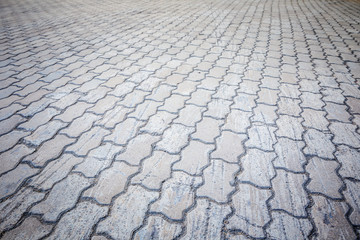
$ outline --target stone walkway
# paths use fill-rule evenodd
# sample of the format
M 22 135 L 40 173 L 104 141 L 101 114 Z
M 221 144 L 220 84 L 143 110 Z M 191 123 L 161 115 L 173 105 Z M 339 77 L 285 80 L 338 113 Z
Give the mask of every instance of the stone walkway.
M 360 239 L 360 1 L 340 0 L 126 0 L 1 0 L 0 8 L 0 238 L 5 239 L 236 239 Z

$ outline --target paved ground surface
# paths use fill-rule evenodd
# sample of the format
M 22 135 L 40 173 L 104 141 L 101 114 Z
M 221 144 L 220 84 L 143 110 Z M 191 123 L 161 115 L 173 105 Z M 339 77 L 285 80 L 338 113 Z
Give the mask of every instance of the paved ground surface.
M 2 0 L 0 4 L 1 31 L 0 36 L 0 238 L 7 239 L 173 239 L 262 239 L 357 239 L 360 233 L 360 64 L 360 1 L 218 0 L 154 0 L 95 1 L 73 0 Z

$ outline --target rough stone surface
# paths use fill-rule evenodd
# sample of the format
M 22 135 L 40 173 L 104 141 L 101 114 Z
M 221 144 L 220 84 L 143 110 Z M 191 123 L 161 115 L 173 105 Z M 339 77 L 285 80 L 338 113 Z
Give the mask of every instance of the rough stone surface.
M 359 60 L 360 0 L 343 1 L 237 0 L 128 1 L 94 0 L 11 1 L 2 0 L 0 7 L 0 238 L 106 239 L 357 239 L 360 235 L 358 195 L 360 175 L 360 79 Z

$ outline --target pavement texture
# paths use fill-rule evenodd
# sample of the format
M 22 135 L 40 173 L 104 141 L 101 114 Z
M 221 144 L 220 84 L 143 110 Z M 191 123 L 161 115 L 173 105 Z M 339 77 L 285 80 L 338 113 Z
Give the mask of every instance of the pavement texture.
M 121 1 L 111 0 L 1 0 L 0 6 L 0 239 L 225 239 L 359 239 L 360 225 L 360 2 L 345 0 L 306 0 L 302 1 L 280 0 L 125 0 Z

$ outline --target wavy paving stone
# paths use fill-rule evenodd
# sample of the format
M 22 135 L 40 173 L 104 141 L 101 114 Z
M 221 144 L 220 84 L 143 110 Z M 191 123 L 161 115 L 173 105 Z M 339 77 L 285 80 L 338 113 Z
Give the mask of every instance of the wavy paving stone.
M 127 192 L 123 194 L 116 198 L 108 216 L 97 224 L 96 233 L 105 233 L 113 238 L 120 239 L 127 239 L 131 237 L 132 232 L 141 226 L 144 217 L 147 210 L 148 205 L 153 201 L 158 198 L 159 194 L 158 192 L 150 192 L 139 186 L 130 186 Z
M 61 180 L 67 176 L 73 167 L 83 161 L 83 159 L 74 156 L 69 154 L 65 154 L 51 162 L 37 175 L 29 179 L 27 183 L 31 186 L 35 187 L 36 189 L 47 190 L 51 188 L 57 182 Z
M 360 134 L 356 133 L 355 129 L 356 131 L 357 126 L 349 124 L 334 122 L 329 126 L 329 130 L 330 129 L 334 135 L 334 137 L 333 142 L 337 144 L 346 144 L 350 146 L 355 148 L 359 148 L 360 146 Z
M 194 188 L 198 187 L 202 182 L 201 177 L 193 177 L 186 174 L 182 172 L 173 172 L 172 177 L 163 183 L 161 191 L 161 195 L 159 199 L 151 205 L 150 210 L 152 212 L 161 213 L 170 219 L 179 220 L 183 219 L 185 211 L 193 204 L 195 195 Z
M 338 168 L 338 163 L 334 161 L 323 160 L 316 157 L 310 159 L 309 163 L 306 167 L 306 170 L 309 174 L 311 180 L 307 187 L 311 192 L 315 192 L 324 194 L 330 197 L 337 198 L 341 198 L 341 194 L 339 192 L 340 188 L 342 187 L 343 183 L 336 173 L 336 169 Z
M 190 174 L 194 175 L 198 175 L 202 174 L 202 171 L 204 167 L 208 164 L 209 164 L 208 158 L 210 151 L 216 148 L 212 145 L 202 143 L 198 141 L 190 141 L 190 144 L 182 150 L 180 157 L 180 161 L 175 163 L 172 168 L 172 169 L 177 170 L 182 170 Z
M 229 130 L 238 133 L 246 133 L 246 129 L 250 126 L 250 119 L 251 114 L 250 112 L 246 112 L 234 109 L 235 110 L 232 110 L 226 118 L 225 120 L 225 124 L 223 125 L 222 130 Z
M 95 127 L 84 133 L 80 136 L 76 142 L 65 149 L 65 151 L 69 152 L 73 152 L 78 155 L 84 155 L 84 156 L 91 150 L 96 147 L 100 145 L 101 142 L 105 135 L 107 135 L 111 132 L 100 127 Z
M 276 128 L 271 126 L 265 125 L 261 123 L 257 123 L 252 126 L 248 131 L 248 137 L 249 139 L 245 144 L 246 147 L 254 148 L 258 148 L 263 150 L 266 151 L 272 151 L 273 149 L 273 144 L 275 144 L 276 140 L 274 132 L 276 131 Z
M 360 221 L 360 198 L 359 194 L 360 186 L 359 182 L 354 182 L 347 180 L 345 180 L 345 182 L 347 189 L 343 192 L 345 197 L 345 198 L 353 209 L 353 211 L 351 213 L 349 218 L 352 224 L 357 225 L 359 225 Z
M 26 239 L 40 239 L 48 234 L 49 234 L 53 227 L 50 225 L 46 225 L 41 223 L 37 218 L 33 217 L 29 217 L 24 220 L 19 227 L 16 228 L 5 233 L 3 236 L 4 239 L 11 239 L 15 240 Z
M 133 118 L 129 118 L 124 121 L 116 125 L 114 131 L 109 135 L 104 138 L 105 141 L 111 141 L 115 143 L 116 144 L 122 145 L 126 144 L 128 140 L 129 140 L 135 136 L 139 128 L 144 125 L 144 123 Z
M 154 151 L 153 155 L 149 157 L 144 160 L 141 172 L 132 178 L 132 183 L 138 183 L 150 189 L 160 190 L 162 182 L 169 178 L 171 173 L 171 165 L 175 162 L 179 160 L 179 157 L 175 155 L 171 155 L 165 152 L 161 151 Z
M 190 127 L 187 127 L 179 124 L 173 124 L 164 132 L 162 140 L 160 141 L 156 144 L 156 149 L 165 151 L 171 153 L 179 153 L 182 148 L 186 145 L 190 134 L 194 132 L 194 128 Z
M 90 186 L 91 181 L 85 178 L 71 173 L 68 177 L 54 185 L 49 194 L 45 200 L 37 204 L 31 209 L 31 213 L 42 214 L 42 219 L 49 221 L 56 221 L 59 217 L 62 212 L 73 207 L 76 203 L 82 191 L 86 188 Z
M 345 215 L 348 209 L 344 202 L 337 202 L 333 201 L 321 196 L 313 196 L 314 205 L 311 209 L 311 211 L 317 230 L 318 235 L 326 239 L 356 239 L 356 236 L 351 226 L 345 217 Z
M 140 229 L 140 230 L 135 233 L 134 238 L 134 239 L 138 240 L 143 239 L 173 239 L 179 236 L 181 232 L 181 225 L 177 223 L 170 223 L 162 218 L 163 217 L 155 216 L 151 216 L 145 221 L 147 221 L 146 225 L 141 228 Z
M 310 234 L 312 227 L 311 222 L 307 219 L 303 219 L 295 218 L 285 213 L 281 212 L 272 212 L 273 221 L 267 230 L 270 238 L 275 239 L 297 239 L 295 238 L 307 239 Z
M 76 139 L 71 139 L 63 135 L 56 135 L 55 138 L 48 141 L 41 145 L 36 152 L 24 158 L 23 161 L 28 162 L 32 165 L 36 167 L 42 167 L 50 161 L 60 156 L 65 146 L 72 144 L 75 140 Z
M 344 145 L 340 145 L 342 146 L 339 146 L 335 155 L 341 164 L 341 169 L 340 167 L 339 174 L 343 177 L 348 177 L 353 178 L 359 180 L 360 178 L 359 174 L 360 170 L 360 162 L 357 160 L 360 159 L 360 152 L 357 150 Z
M 2 200 L 6 197 L 16 192 L 17 189 L 23 184 L 26 179 L 36 174 L 40 170 L 32 168 L 26 164 L 19 164 L 16 168 L 6 173 L 0 177 L 0 199 Z
M 137 167 L 130 166 L 122 162 L 115 162 L 112 167 L 107 169 L 100 173 L 99 177 L 96 184 L 92 187 L 86 190 L 83 194 L 84 197 L 90 197 L 96 199 L 96 201 L 102 204 L 110 204 L 113 197 L 120 193 L 124 190 L 129 176 L 133 174 L 138 171 Z
M 285 138 L 278 138 L 278 142 L 275 144 L 274 148 L 277 155 L 273 163 L 275 167 L 285 168 L 286 169 L 295 172 L 300 172 L 304 171 L 303 166 L 306 162 L 306 159 L 302 151 L 305 145 L 302 141 L 296 141 Z
M 56 239 L 63 238 L 76 239 L 80 239 L 89 238 L 93 227 L 101 218 L 105 217 L 109 209 L 106 207 L 99 206 L 93 203 L 85 202 L 81 202 L 73 209 L 65 214 L 60 220 L 57 224 L 54 231 L 50 235 L 47 239 Z
M 0 174 L 2 174 L 14 168 L 20 161 L 23 157 L 35 151 L 35 149 L 27 147 L 26 145 L 22 144 L 17 144 L 16 146 L 9 150 L 0 154 L 0 163 L 1 165 Z
M 333 154 L 335 150 L 335 146 L 332 144 L 331 139 L 332 135 L 324 133 L 314 129 L 310 129 L 304 133 L 304 139 L 306 143 L 306 147 L 304 148 L 304 152 L 305 154 L 314 155 L 323 158 L 333 158 Z
M 269 152 L 265 152 L 261 150 L 255 149 L 249 149 L 244 157 L 242 157 L 240 161 L 241 163 L 242 171 L 237 178 L 242 182 L 250 183 L 260 187 L 266 188 L 270 188 L 271 184 L 270 182 L 271 178 L 275 176 L 275 172 L 271 165 L 272 160 L 276 157 L 275 153 Z
M 272 209 L 279 209 L 284 210 L 291 214 L 295 216 L 302 217 L 307 217 L 306 208 L 309 203 L 306 192 L 304 188 L 304 185 L 307 179 L 307 177 L 303 174 L 299 174 L 289 173 L 283 170 L 277 170 L 277 176 L 272 180 L 272 184 L 274 192 L 274 197 L 270 201 L 270 205 Z
M 234 177 L 235 173 L 239 170 L 239 166 L 225 162 L 221 160 L 212 160 L 207 168 L 203 172 L 204 179 L 204 183 L 197 191 L 197 196 L 202 196 L 210 198 L 214 200 L 219 203 L 223 203 L 227 202 L 230 194 L 234 189 Z
M 203 118 L 196 126 L 196 132 L 191 135 L 193 139 L 198 139 L 202 141 L 207 143 L 211 143 L 215 142 L 215 138 L 220 135 L 220 126 L 222 125 L 222 121 L 221 120 L 217 120 L 209 117 L 203 117 Z
M 228 223 L 225 225 L 229 229 L 240 230 L 244 232 L 252 237 L 260 238 L 265 237 L 262 227 L 270 221 L 270 216 L 266 206 L 266 202 L 271 195 L 271 193 L 269 190 L 265 190 L 254 187 L 247 184 L 239 184 L 239 190 L 232 198 L 235 214 L 228 219 Z
M 219 158 L 231 163 L 236 163 L 239 161 L 238 157 L 242 154 L 244 153 L 244 149 L 243 142 L 246 138 L 246 134 L 236 134 L 231 132 L 225 131 L 224 131 L 219 138 L 217 138 L 216 142 L 216 146 L 217 146 L 215 151 L 211 153 L 211 158 Z
M 41 200 L 45 197 L 44 193 L 37 192 L 30 189 L 22 189 L 13 196 L 13 197 L 2 202 L 0 205 L 1 214 L 0 229 L 1 232 L 12 227 L 20 220 L 22 216 L 31 206 L 33 204 Z
M 123 239 L 221 238 L 228 239 L 355 239 L 359 237 L 358 204 L 360 111 L 359 68 L 359 1 L 247 1 L 243 0 L 185 1 L 65 1 L 53 0 L 51 4 L 47 1 L 7 2 L 1 5 L 0 70 L 0 177 L 0 238 L 16 238 Z
M 133 139 L 128 143 L 126 148 L 124 152 L 119 154 L 115 159 L 117 160 L 121 160 L 125 161 L 130 164 L 135 165 L 139 165 L 141 160 L 150 155 L 152 151 L 152 145 L 159 140 L 159 137 L 150 135 L 148 134 L 141 134 L 143 135 L 139 135 Z M 141 148 L 138 147 L 141 146 Z
M 198 199 L 196 203 L 196 207 L 187 214 L 186 221 L 186 227 L 187 225 L 186 234 L 181 239 L 221 239 L 221 233 L 224 219 L 231 211 L 229 205 L 219 205 L 208 200 L 204 199 Z

